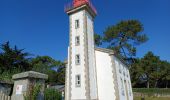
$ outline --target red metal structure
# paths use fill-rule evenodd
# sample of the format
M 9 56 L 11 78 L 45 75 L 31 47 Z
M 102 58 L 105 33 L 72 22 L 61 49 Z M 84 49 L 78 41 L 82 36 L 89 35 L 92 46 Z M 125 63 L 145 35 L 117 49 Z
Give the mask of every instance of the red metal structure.
M 65 6 L 65 12 L 69 11 L 69 10 L 79 7 L 83 5 L 87 5 L 93 10 L 96 15 L 97 13 L 97 12 L 95 8 L 91 3 L 90 0 L 73 0 L 73 2 L 69 3 Z
M 84 4 L 88 4 L 89 2 L 89 0 L 73 0 L 73 6 L 76 7 L 80 6 Z

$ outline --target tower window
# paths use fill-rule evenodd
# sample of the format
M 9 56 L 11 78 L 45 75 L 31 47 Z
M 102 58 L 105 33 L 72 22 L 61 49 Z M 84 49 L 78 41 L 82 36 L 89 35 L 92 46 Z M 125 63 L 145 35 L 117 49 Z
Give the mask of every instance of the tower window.
M 80 75 L 76 75 L 75 79 L 76 77 L 76 87 L 80 87 L 81 85 L 81 76 Z
M 120 79 L 121 81 L 121 92 L 123 96 L 125 95 L 124 90 L 124 86 L 122 78 Z
M 78 65 L 80 64 L 80 55 L 76 55 L 75 59 L 76 63 L 75 61 L 76 65 Z
M 76 46 L 80 45 L 80 37 L 78 36 L 76 36 L 75 40 L 75 44 Z
M 79 20 L 75 20 L 75 27 L 76 29 L 79 28 Z

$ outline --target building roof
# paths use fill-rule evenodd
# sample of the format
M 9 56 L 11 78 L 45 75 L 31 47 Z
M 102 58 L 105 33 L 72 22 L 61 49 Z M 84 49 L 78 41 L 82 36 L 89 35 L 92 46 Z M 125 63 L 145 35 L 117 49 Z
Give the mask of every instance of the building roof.
M 123 58 L 112 50 L 111 49 L 101 48 L 96 47 L 95 50 L 103 52 L 108 53 L 111 55 L 113 55 L 118 59 L 124 64 L 129 67 L 131 66 L 129 65 L 124 61 L 126 60 L 123 60 Z
M 75 7 L 71 4 L 70 6 L 70 4 L 65 6 L 65 12 L 69 15 L 79 11 L 83 9 L 86 9 L 93 17 L 94 18 L 97 14 L 96 10 L 94 10 L 90 3 L 86 4 L 86 3 L 80 6 L 76 7 Z

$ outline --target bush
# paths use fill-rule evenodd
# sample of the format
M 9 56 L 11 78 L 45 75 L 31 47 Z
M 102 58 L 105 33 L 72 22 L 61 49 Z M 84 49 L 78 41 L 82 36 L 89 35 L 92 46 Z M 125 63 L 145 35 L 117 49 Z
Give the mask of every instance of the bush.
M 61 100 L 62 99 L 61 92 L 60 94 L 57 90 L 48 88 L 46 89 L 45 90 L 44 95 L 44 99 L 47 100 Z
M 29 88 L 28 92 L 27 92 L 25 96 L 24 94 L 24 99 L 27 100 L 37 100 L 38 94 L 40 93 L 41 85 L 36 84 L 34 85 L 30 85 Z

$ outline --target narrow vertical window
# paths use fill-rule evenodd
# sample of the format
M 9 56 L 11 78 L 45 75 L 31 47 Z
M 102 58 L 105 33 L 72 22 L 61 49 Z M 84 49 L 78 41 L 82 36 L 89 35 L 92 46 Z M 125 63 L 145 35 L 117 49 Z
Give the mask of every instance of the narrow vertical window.
M 81 79 L 80 75 L 76 75 L 76 87 L 80 87 L 81 85 Z
M 129 82 L 128 81 L 129 90 L 129 94 L 131 97 L 131 87 Z
M 76 55 L 75 59 L 76 63 L 75 61 L 76 65 L 79 65 L 80 63 L 80 55 L 78 55 L 80 54 Z
M 76 36 L 75 40 L 75 44 L 76 46 L 80 45 L 80 37 L 78 36 Z
M 121 80 L 121 91 L 122 95 L 125 95 L 124 91 L 124 87 L 122 77 Z
M 76 29 L 79 28 L 79 20 L 75 20 L 75 27 Z

